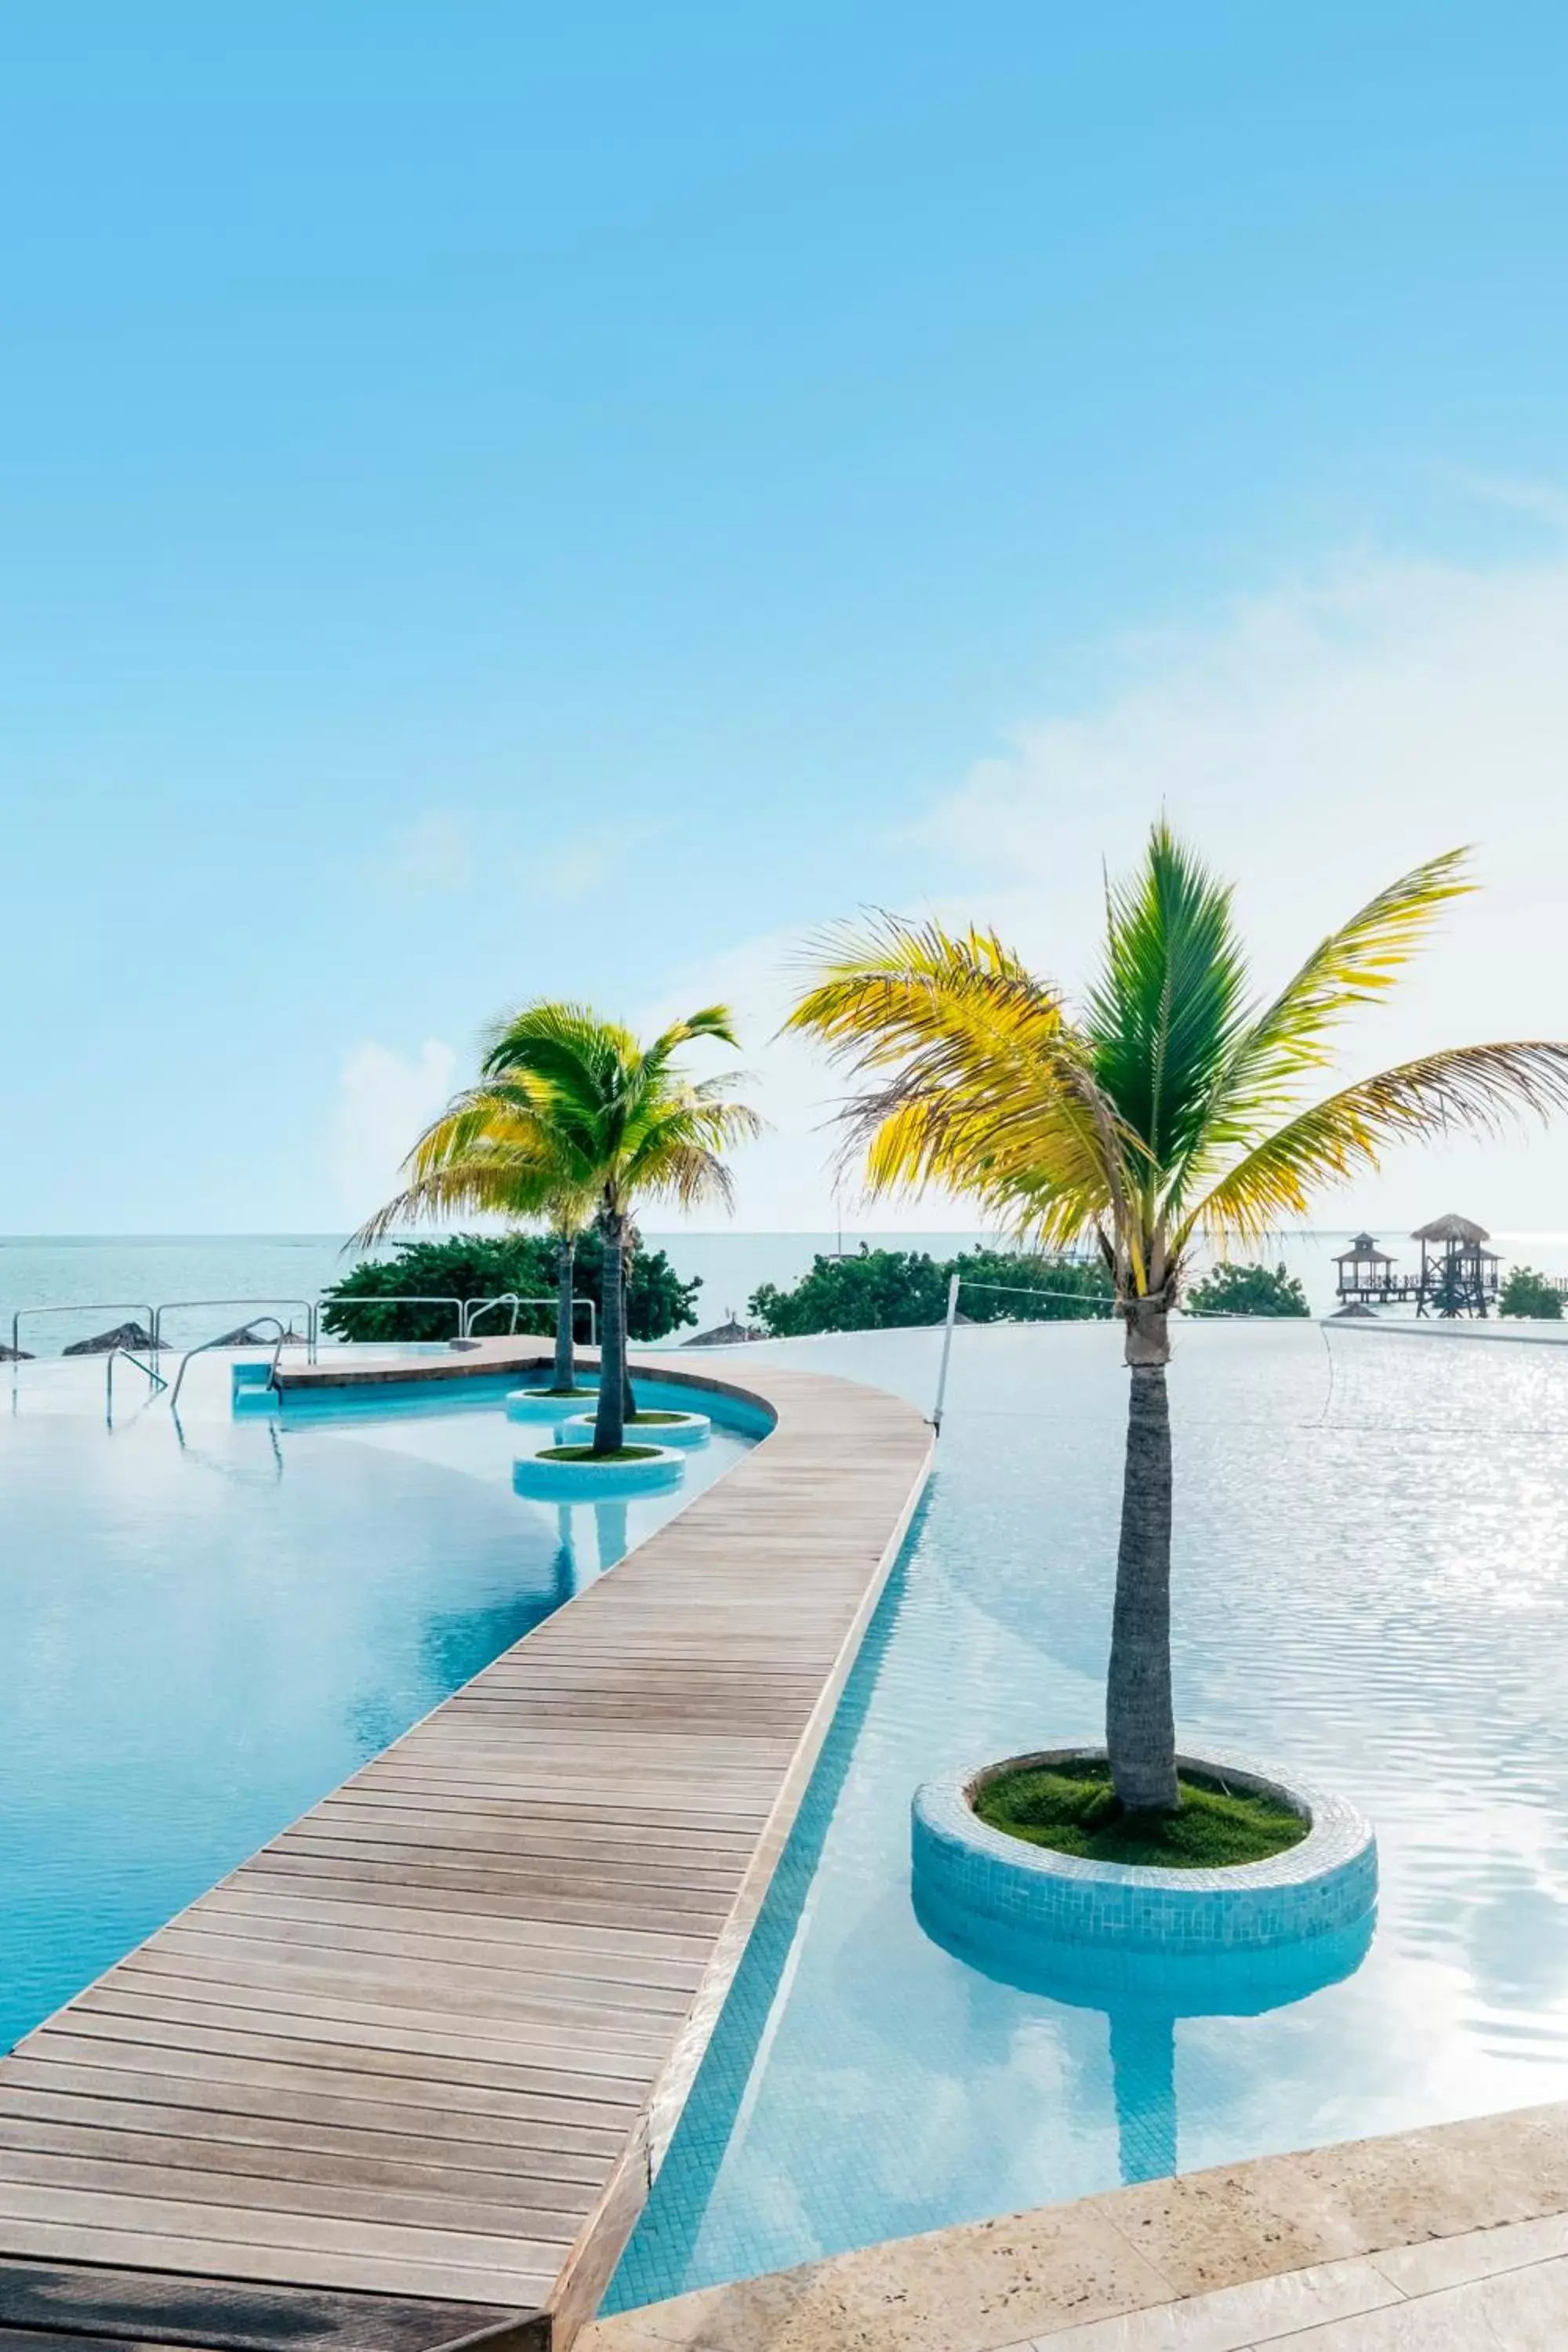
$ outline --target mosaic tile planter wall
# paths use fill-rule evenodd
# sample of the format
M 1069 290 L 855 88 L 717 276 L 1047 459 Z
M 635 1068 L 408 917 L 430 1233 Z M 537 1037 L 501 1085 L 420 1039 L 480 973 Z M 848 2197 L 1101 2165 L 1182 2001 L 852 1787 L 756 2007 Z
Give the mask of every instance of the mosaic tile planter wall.
M 1259 1950 L 1339 1933 L 1364 1919 L 1376 1904 L 1376 1840 L 1369 1822 L 1343 1799 L 1223 1753 L 1179 1757 L 1182 1768 L 1220 1773 L 1236 1786 L 1272 1796 L 1310 1821 L 1309 1835 L 1291 1850 L 1258 1863 L 1208 1870 L 1158 1869 L 1098 1862 L 1037 1848 L 988 1826 L 973 1811 L 973 1795 L 1002 1771 L 1102 1755 L 1104 1750 L 1079 1747 L 1042 1751 L 922 1783 L 912 1808 L 912 1856 L 916 1895 L 949 1916 L 994 1924 L 1014 1940 L 1022 1930 L 1056 1944 L 1095 1945 L 1171 1956 Z
M 678 1484 L 684 1474 L 685 1455 L 674 1448 L 650 1445 L 632 1460 L 594 1459 L 585 1454 L 576 1459 L 552 1459 L 548 1454 L 520 1456 L 513 1464 L 512 1485 L 515 1492 L 535 1499 L 572 1502 L 655 1491 Z

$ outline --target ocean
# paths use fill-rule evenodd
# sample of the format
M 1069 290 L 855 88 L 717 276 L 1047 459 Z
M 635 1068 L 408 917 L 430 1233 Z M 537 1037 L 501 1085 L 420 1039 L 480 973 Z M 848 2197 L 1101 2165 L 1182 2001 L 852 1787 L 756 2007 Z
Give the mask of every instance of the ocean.
M 283 1315 L 314 1299 L 354 1261 L 342 1234 L 0 1237 L 0 1341 L 11 1343 L 13 1317 L 21 1312 L 19 1346 L 39 1355 L 58 1355 L 66 1345 L 129 1319 L 146 1321 L 150 1308 L 192 1301 L 163 1317 L 163 1337 L 175 1346 L 191 1345 L 268 1309 Z M 700 1329 L 745 1316 L 748 1299 L 763 1282 L 791 1284 L 809 1269 L 814 1255 L 840 1247 L 837 1234 L 648 1233 L 647 1244 L 665 1248 L 684 1279 L 697 1276 L 703 1285 L 697 1302 Z M 885 1234 L 845 1232 L 841 1244 L 926 1249 L 943 1258 L 983 1239 L 980 1234 Z M 35 1316 L 38 1307 L 69 1310 Z
M 164 1317 L 164 1335 L 174 1345 L 190 1345 L 268 1309 L 281 1313 L 313 1299 L 352 1263 L 342 1234 L 0 1237 L 0 1340 L 10 1342 L 13 1316 L 21 1310 L 20 1345 L 42 1356 L 127 1319 L 145 1320 L 150 1307 L 192 1301 Z M 746 1315 L 747 1302 L 763 1281 L 788 1285 L 807 1271 L 815 1255 L 868 1245 L 925 1250 L 942 1259 L 987 1238 L 980 1234 L 889 1234 L 858 1229 L 843 1233 L 647 1233 L 647 1245 L 665 1248 L 683 1277 L 700 1276 L 699 1328 Z M 1333 1305 L 1333 1256 L 1350 1238 L 1347 1228 L 1294 1232 L 1277 1236 L 1258 1254 L 1299 1276 L 1315 1313 Z M 1506 1263 L 1524 1262 L 1550 1274 L 1568 1275 L 1568 1234 L 1503 1234 L 1491 1244 Z M 1401 1264 L 1414 1267 L 1419 1254 L 1404 1235 L 1385 1231 L 1382 1242 Z M 69 1310 L 37 1317 L 27 1310 L 45 1307 Z

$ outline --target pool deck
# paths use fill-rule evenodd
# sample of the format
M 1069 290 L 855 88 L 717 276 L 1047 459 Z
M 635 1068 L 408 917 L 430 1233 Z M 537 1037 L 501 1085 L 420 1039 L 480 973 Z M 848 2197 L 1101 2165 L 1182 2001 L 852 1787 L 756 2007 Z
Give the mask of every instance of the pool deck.
M 596 2304 L 668 2140 L 794 1819 L 843 1684 L 928 1475 L 932 1433 L 910 1405 L 878 1391 L 773 1365 L 673 1367 L 664 1359 L 644 1371 L 763 1401 L 775 1428 L 717 1485 L 282 1834 L 31 2033 L 0 2066 L 0 2352 L 77 2352 L 112 2343 L 297 2352 L 426 2352 L 481 2338 L 516 2347 L 563 2347 Z M 453 1380 L 545 1365 L 541 1341 L 487 1341 L 465 1354 L 405 1365 L 289 1370 L 285 1391 L 362 1381 Z
M 1559 2104 L 1218 2168 L 900 2241 L 626 2312 L 592 2326 L 579 2337 L 577 2352 L 1560 2352 L 1568 2343 L 1568 2105 Z

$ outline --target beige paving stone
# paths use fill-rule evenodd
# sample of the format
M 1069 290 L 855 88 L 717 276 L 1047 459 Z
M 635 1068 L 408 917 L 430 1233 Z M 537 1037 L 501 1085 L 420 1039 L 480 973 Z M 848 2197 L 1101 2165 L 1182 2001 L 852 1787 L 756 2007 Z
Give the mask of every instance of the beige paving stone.
M 1377 2312 L 1330 2323 L 1276 2341 L 1271 2352 L 1562 2352 L 1568 2340 L 1568 2260 L 1557 2260 L 1403 2302 Z
M 1253 2277 L 1538 2217 L 1568 2208 L 1568 2107 L 1555 2105 L 1237 2165 L 1114 2192 L 1096 2201 L 1181 2294 L 1194 2294 Z
M 1568 2342 L 1568 2259 L 1561 2258 L 1493 2278 L 1476 2286 L 1457 2290 L 1458 2294 L 1473 2294 L 1499 2346 L 1508 2352 L 1562 2352 Z
M 1568 2214 L 1489 2229 L 1382 2252 L 1373 2258 L 1377 2268 L 1407 2295 L 1416 2295 L 1490 2276 L 1568 2253 Z
M 576 2339 L 582 2352 L 993 2352 L 1073 2325 L 1134 2310 L 1169 2297 L 1168 2284 L 1092 2206 L 1056 2208 L 898 2242 L 725 2287 L 706 2290 L 596 2324 Z
M 1031 2352 L 1247 2352 L 1321 2323 L 1398 2303 L 1401 2292 L 1369 2262 L 1352 2261 L 1287 2273 L 1037 2338 Z

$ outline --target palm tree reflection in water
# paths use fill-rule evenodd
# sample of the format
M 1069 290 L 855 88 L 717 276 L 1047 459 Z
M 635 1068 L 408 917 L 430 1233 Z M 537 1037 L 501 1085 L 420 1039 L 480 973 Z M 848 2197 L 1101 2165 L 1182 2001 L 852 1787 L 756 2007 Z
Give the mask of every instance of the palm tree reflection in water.
M 629 1549 L 626 1500 L 611 1498 L 574 1506 L 561 1503 L 556 1509 L 557 1540 L 553 1561 L 553 1606 L 559 1606 L 572 1598 L 596 1576 L 619 1563 Z M 580 1556 L 578 1538 L 574 1527 L 574 1511 L 591 1511 L 594 1524 L 593 1558 L 585 1560 Z
M 1101 2011 L 1107 2016 L 1121 2180 L 1125 2186 L 1173 2176 L 1179 2168 L 1176 2030 L 1178 2020 L 1257 2017 L 1306 1999 L 1352 1976 L 1367 1955 L 1376 1927 L 1372 1911 L 1346 1928 L 1274 1949 L 1199 1957 L 1127 1952 L 1012 1934 L 991 1922 L 956 1921 L 917 1893 L 916 1910 L 921 1927 L 933 1942 L 994 1982 L 1079 2010 Z

